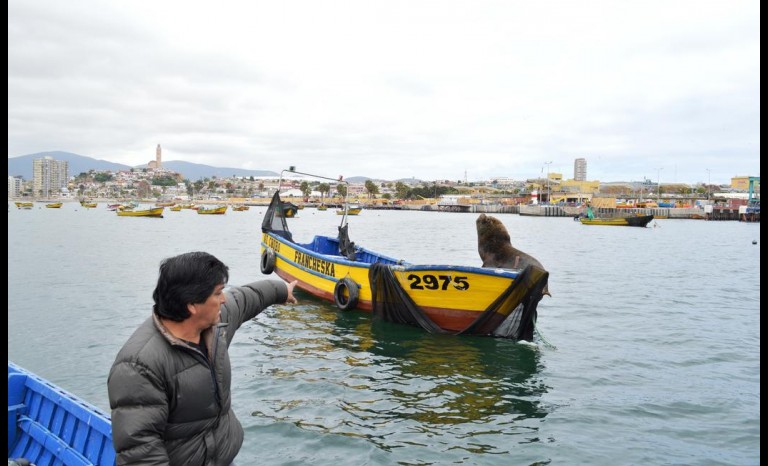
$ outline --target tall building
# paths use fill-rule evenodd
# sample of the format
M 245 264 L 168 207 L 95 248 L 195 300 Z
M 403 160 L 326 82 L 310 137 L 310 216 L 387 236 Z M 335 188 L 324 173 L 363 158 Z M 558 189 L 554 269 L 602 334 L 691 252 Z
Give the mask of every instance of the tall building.
M 17 198 L 21 196 L 22 179 L 19 177 L 8 175 L 8 198 Z
M 160 144 L 158 144 L 156 150 L 156 158 L 153 162 L 152 160 L 148 162 L 148 168 L 153 169 L 161 169 L 162 167 L 162 150 Z
M 66 188 L 68 177 L 68 162 L 55 160 L 49 156 L 45 156 L 41 159 L 37 159 L 33 160 L 33 195 L 40 196 L 46 198 L 50 196 L 57 195 L 61 192 L 62 188 Z
M 574 181 L 586 181 L 587 177 L 587 162 L 585 158 L 576 158 L 574 164 Z

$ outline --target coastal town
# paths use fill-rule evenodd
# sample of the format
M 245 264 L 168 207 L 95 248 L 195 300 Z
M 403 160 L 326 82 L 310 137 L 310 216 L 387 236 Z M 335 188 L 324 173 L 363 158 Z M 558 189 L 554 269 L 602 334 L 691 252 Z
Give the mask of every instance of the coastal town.
M 289 199 L 299 207 L 340 206 L 344 198 L 367 209 L 391 209 L 454 212 L 503 213 L 538 216 L 579 216 L 589 204 L 603 216 L 610 217 L 649 213 L 657 218 L 697 218 L 713 220 L 759 221 L 760 178 L 753 176 L 732 177 L 729 185 L 666 183 L 647 179 L 637 182 L 607 182 L 587 179 L 587 161 L 583 158 L 575 158 L 572 178 L 550 171 L 540 178 L 519 180 L 503 177 L 480 181 L 424 180 L 410 179 L 392 181 L 361 178 L 346 179 L 344 183 L 322 182 L 292 174 L 282 179 L 278 176 L 257 176 L 205 177 L 195 180 L 186 179 L 182 174 L 163 167 L 162 150 L 158 144 L 155 156 L 145 167 L 116 171 L 92 169 L 71 175 L 67 162 L 46 155 L 33 160 L 32 180 L 10 173 L 8 180 L 8 201 L 75 201 L 92 203 L 107 202 L 113 205 L 128 202 L 154 203 L 160 206 L 222 204 L 235 206 L 266 205 L 279 186 L 282 198 Z

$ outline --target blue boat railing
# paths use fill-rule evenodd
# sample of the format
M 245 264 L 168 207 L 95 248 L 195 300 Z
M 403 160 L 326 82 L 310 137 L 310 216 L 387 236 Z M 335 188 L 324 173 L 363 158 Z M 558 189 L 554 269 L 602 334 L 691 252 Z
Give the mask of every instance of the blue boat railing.
M 111 422 L 107 414 L 72 394 L 38 376 L 27 371 L 9 361 L 8 366 L 8 459 L 23 458 L 38 466 L 53 465 L 94 465 L 103 466 L 115 464 L 115 454 L 112 443 Z

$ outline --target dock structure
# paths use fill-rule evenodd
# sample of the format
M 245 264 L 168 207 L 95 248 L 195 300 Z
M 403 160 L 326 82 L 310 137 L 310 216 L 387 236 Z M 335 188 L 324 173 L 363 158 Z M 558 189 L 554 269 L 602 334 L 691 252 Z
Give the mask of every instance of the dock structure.
M 755 207 L 746 205 L 740 205 L 738 206 L 705 206 L 705 216 L 706 220 L 715 221 L 731 221 L 736 220 L 746 222 L 760 222 L 760 211 L 759 206 Z

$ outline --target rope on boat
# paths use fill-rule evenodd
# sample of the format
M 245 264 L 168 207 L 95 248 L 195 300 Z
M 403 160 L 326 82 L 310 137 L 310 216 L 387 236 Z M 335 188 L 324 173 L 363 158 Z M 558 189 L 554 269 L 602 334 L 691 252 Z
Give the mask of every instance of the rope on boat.
M 533 322 L 535 331 L 545 346 L 546 347 L 550 349 L 557 350 L 557 347 L 549 342 L 543 335 L 536 324 L 536 323 L 535 319 Z

